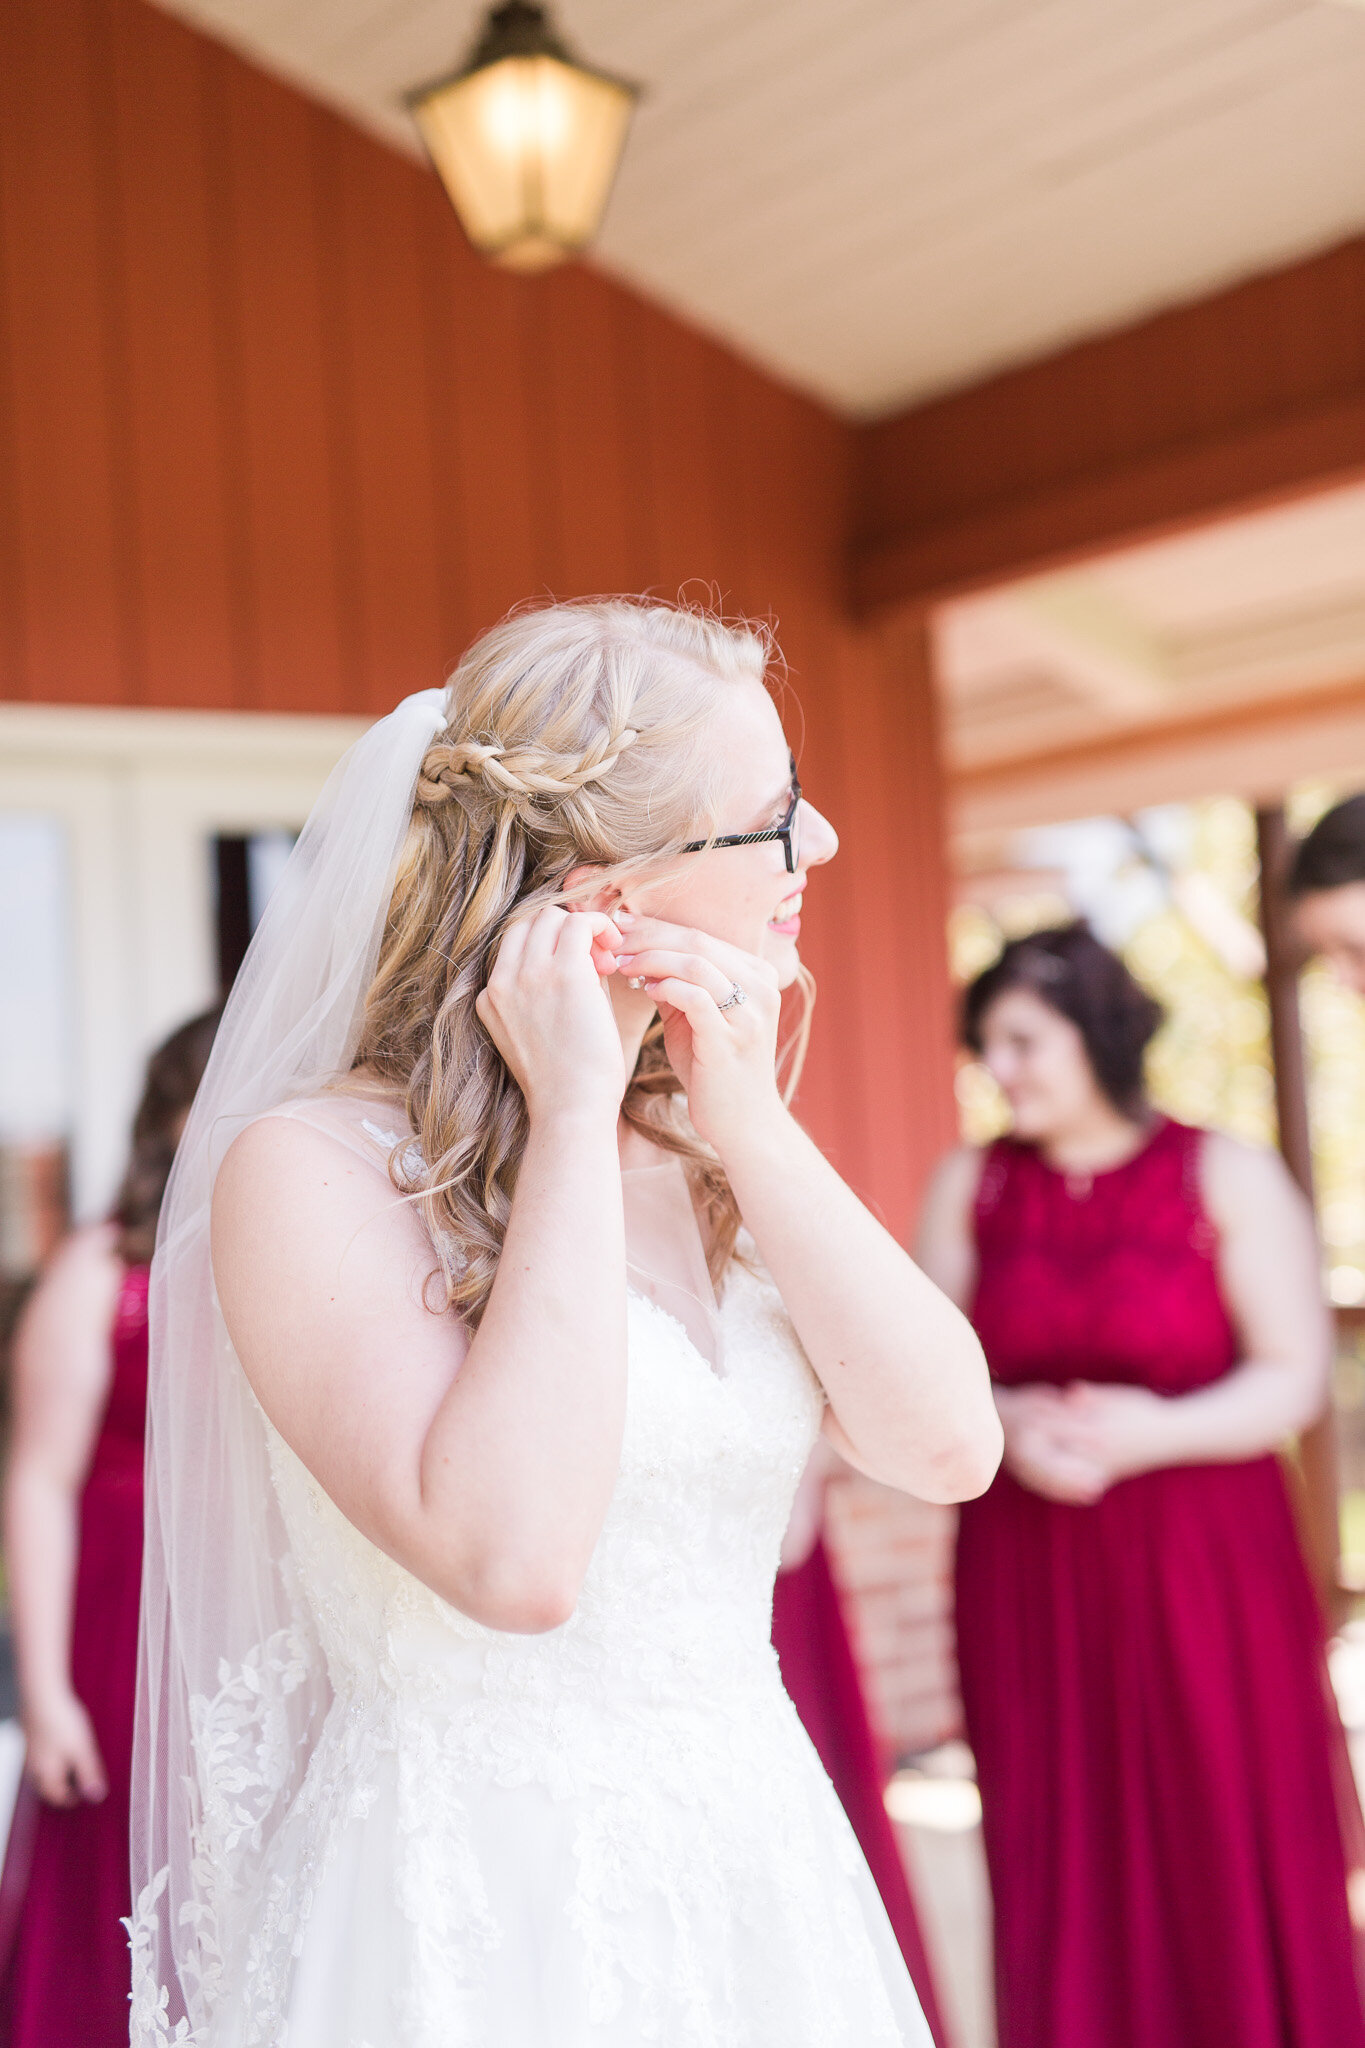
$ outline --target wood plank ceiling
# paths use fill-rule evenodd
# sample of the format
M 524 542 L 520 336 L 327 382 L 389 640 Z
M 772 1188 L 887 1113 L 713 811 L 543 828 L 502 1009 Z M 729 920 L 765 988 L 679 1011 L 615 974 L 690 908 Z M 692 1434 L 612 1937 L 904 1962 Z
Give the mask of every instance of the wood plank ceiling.
M 1020 581 L 940 608 L 936 624 L 946 704 L 946 748 L 950 766 L 959 773 L 984 770 L 1054 749 L 1094 743 L 1245 707 L 1354 685 L 1365 675 L 1365 486 L 1317 494 L 1288 507 L 1226 520 L 1176 538 L 1105 555 L 1072 569 Z
M 1336 788 L 1359 786 L 1365 766 L 1365 488 L 1353 485 L 1127 550 L 941 606 L 935 620 L 943 732 L 959 858 L 990 868 L 1002 858 L 1002 835 L 1028 825 L 1228 792 L 1254 799 L 1277 798 L 1297 781 L 1314 780 Z
M 1324 246 L 1365 226 L 1365 6 L 1332 0 L 684 0 L 559 0 L 558 20 L 585 56 L 648 87 L 597 254 L 604 265 L 847 414 L 870 417 Z M 400 96 L 461 55 L 483 10 L 476 0 L 162 0 L 168 6 L 406 150 L 416 145 Z

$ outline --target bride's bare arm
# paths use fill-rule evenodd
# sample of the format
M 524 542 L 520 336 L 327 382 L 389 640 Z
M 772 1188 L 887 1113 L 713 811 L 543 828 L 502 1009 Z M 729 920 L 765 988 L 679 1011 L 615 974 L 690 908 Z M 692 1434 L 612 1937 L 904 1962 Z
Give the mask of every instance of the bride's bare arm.
M 930 1500 L 953 1501 L 983 1492 L 1000 1462 L 1001 1429 L 980 1344 L 962 1311 L 926 1276 L 851 1191 L 781 1103 L 773 1070 L 779 999 L 774 972 L 764 962 L 708 935 L 644 918 L 631 921 L 619 967 L 642 978 L 660 1005 L 671 1062 L 685 1083 L 693 1122 L 720 1155 L 744 1218 L 830 1400 L 827 1435 L 840 1453 L 869 1475 Z M 743 1006 L 726 1001 L 734 984 L 746 992 Z
M 956 1501 L 985 1491 L 999 1464 L 1002 1438 L 981 1347 L 965 1316 L 927 1277 L 858 1199 L 788 1113 L 770 1111 L 738 1127 L 721 1154 L 742 1211 L 829 1398 L 826 1433 L 838 1451 L 868 1475 L 932 1501 Z
M 527 1095 L 531 1128 L 496 1282 L 476 1334 L 424 1306 L 423 1287 L 435 1263 L 416 1210 L 334 1140 L 295 1121 L 267 1118 L 249 1127 L 228 1152 L 214 1189 L 213 1254 L 216 1285 L 233 1344 L 265 1412 L 345 1515 L 369 1538 L 464 1612 L 492 1627 L 529 1632 L 555 1626 L 570 1614 L 604 1517 L 618 1468 L 626 1389 L 624 1233 L 615 1128 L 623 1077 L 620 1041 L 588 949 L 598 920 L 548 910 L 509 934 L 479 1011 Z

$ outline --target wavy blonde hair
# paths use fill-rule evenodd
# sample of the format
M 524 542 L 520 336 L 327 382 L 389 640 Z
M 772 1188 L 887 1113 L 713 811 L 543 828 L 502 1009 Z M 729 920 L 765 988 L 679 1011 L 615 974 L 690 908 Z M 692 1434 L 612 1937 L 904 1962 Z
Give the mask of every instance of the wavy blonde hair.
M 682 606 L 615 598 L 520 611 L 475 642 L 449 681 L 447 723 L 423 759 L 354 1065 L 405 1097 L 421 1163 L 398 1147 L 389 1165 L 396 1187 L 418 1199 L 441 1264 L 448 1306 L 476 1325 L 494 1282 L 528 1129 L 525 1101 L 474 1009 L 511 922 L 565 896 L 565 877 L 586 863 L 620 884 L 717 828 L 709 720 L 728 687 L 766 679 L 776 651 L 767 630 Z M 720 1162 L 692 1129 L 655 1019 L 622 1102 L 626 1121 L 684 1163 L 700 1214 L 713 1280 L 733 1256 L 740 1215 Z M 808 1034 L 813 982 L 802 972 L 799 1019 L 781 1054 L 787 1095 L 795 1089 Z

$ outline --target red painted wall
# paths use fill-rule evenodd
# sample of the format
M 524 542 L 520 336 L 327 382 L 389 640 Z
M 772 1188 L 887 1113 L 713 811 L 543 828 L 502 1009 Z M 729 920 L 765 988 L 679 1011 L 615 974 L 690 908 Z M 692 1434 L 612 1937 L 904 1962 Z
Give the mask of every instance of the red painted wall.
M 525 281 L 494 272 L 471 253 L 434 178 L 140 0 L 6 0 L 0 37 L 0 696 L 31 701 L 371 713 L 439 677 L 475 633 L 525 596 L 714 584 L 727 605 L 775 619 L 806 728 L 805 777 L 845 833 L 844 857 L 812 890 L 810 957 L 825 991 L 804 1109 L 823 1139 L 899 1228 L 926 1158 L 949 1133 L 938 793 L 928 675 L 917 639 L 863 633 L 848 622 L 843 587 L 853 435 L 844 424 L 626 290 L 579 266 Z
M 1365 236 L 1357 235 L 1337 247 L 1153 315 L 865 426 L 860 432 L 852 579 L 859 607 L 869 613 L 952 594 L 1365 477 Z
M 439 678 L 471 637 L 524 597 L 712 586 L 728 608 L 771 617 L 788 659 L 805 784 L 842 831 L 843 853 L 810 891 L 806 953 L 823 991 L 800 1110 L 817 1137 L 896 1231 L 905 1229 L 925 1166 L 952 1136 L 940 796 L 926 640 L 914 623 L 873 631 L 851 624 L 845 593 L 854 430 L 656 308 L 583 267 L 518 281 L 474 258 L 432 176 L 140 0 L 6 0 L 0 12 L 0 698 L 46 702 L 374 714 Z M 876 1490 L 838 1528 L 890 1746 L 932 1738 L 954 1714 L 944 1670 L 941 1516 L 925 1538 L 923 1512 Z

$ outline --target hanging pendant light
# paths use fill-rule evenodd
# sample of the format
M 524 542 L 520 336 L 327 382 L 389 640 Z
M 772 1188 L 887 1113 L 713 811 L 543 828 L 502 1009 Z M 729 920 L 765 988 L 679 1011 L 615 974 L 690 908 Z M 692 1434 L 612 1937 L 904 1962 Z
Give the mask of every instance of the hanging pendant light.
M 495 7 L 463 68 L 409 95 L 409 105 L 435 167 L 473 245 L 497 263 L 523 271 L 542 270 L 582 250 L 597 232 L 621 154 L 639 88 L 577 63 L 555 33 L 542 6 L 511 0 Z

